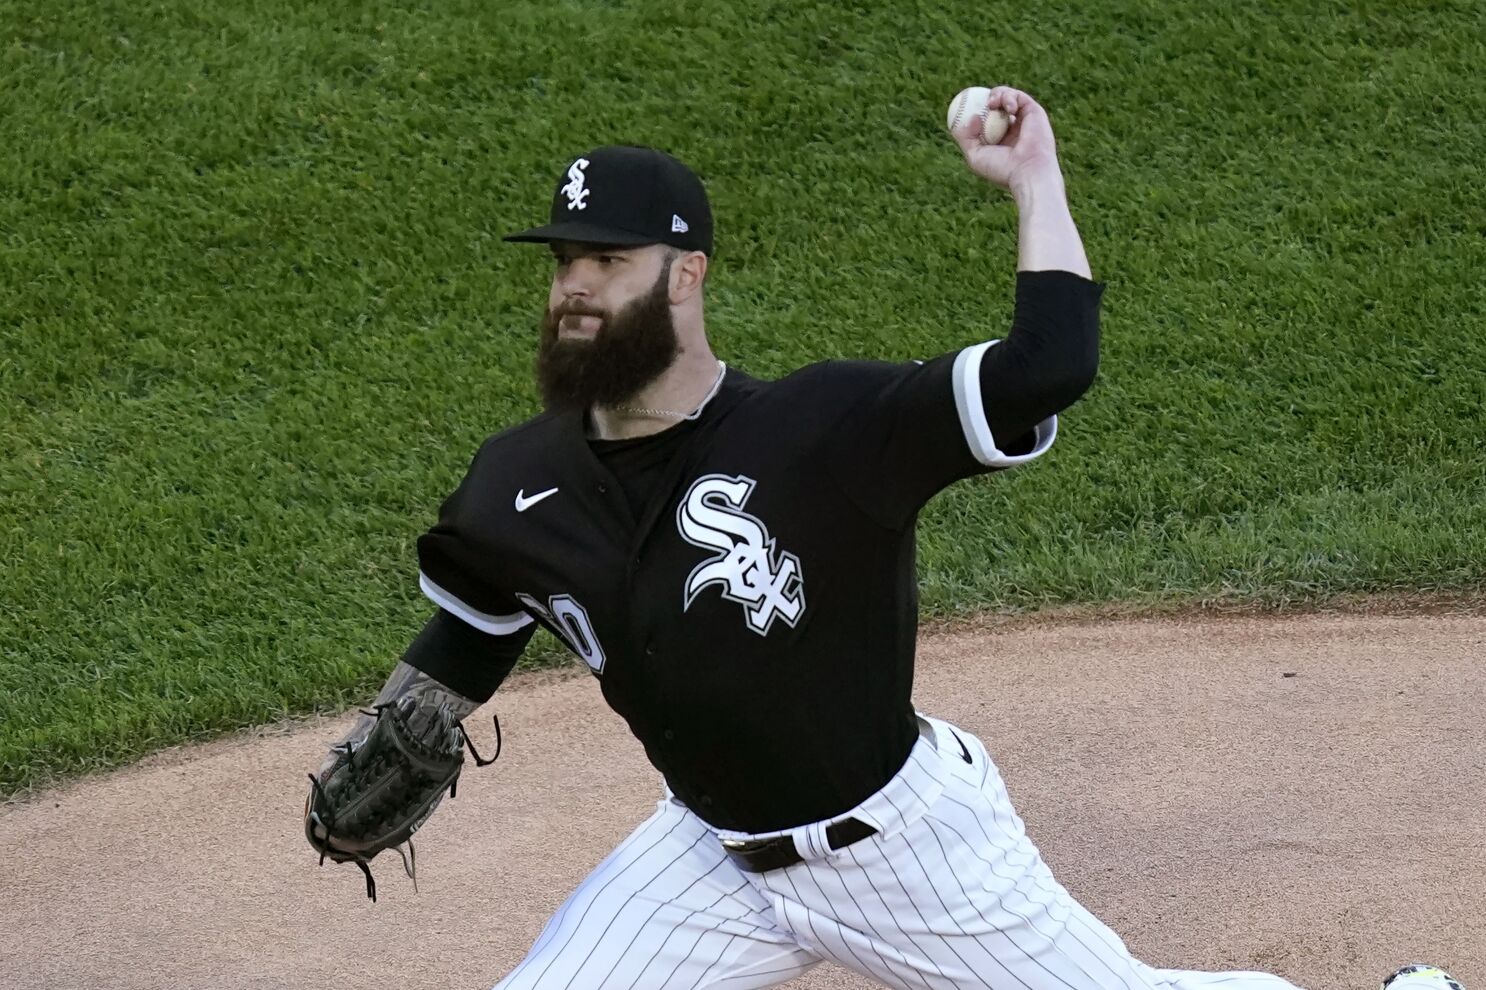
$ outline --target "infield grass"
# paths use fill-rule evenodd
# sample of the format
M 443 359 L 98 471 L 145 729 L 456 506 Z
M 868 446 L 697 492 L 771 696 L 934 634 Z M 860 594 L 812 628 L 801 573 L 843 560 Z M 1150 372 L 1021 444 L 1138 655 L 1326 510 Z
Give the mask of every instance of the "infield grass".
M 1486 269 L 1486 43 L 1477 3 L 1214 3 L 1114 0 L 1097 4 L 684 2 L 206 3 L 79 1 L 60 6 L 0 2 L 0 119 L 6 123 L 0 239 L 0 794 L 230 728 L 364 701 L 430 610 L 416 590 L 413 546 L 483 436 L 534 411 L 529 369 L 548 265 L 541 250 L 500 244 L 499 235 L 542 219 L 556 174 L 572 154 L 609 141 L 661 145 L 694 165 L 709 183 L 719 226 L 708 308 L 714 345 L 729 362 L 766 378 L 825 357 L 925 358 L 1005 331 L 1016 251 L 1013 206 L 969 175 L 942 131 L 943 107 L 961 85 L 1008 80 L 1037 94 L 1053 114 L 1075 214 L 1106 292 L 1102 375 L 1045 461 L 1014 475 L 959 485 L 933 502 L 921 524 L 923 599 L 932 614 L 1101 601 L 1306 600 L 1344 592 L 1479 587 L 1486 550 L 1483 274 Z

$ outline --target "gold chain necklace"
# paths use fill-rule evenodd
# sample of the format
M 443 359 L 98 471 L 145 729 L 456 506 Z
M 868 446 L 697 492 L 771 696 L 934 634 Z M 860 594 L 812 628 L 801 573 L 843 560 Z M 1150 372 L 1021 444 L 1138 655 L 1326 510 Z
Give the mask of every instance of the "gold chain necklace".
M 612 407 L 615 411 L 637 415 L 684 420 L 694 418 L 717 392 L 723 380 L 726 370 L 725 362 L 719 361 L 719 370 L 716 378 L 706 394 L 692 411 L 685 413 L 672 410 L 664 410 L 640 407 L 626 406 L 618 406 Z

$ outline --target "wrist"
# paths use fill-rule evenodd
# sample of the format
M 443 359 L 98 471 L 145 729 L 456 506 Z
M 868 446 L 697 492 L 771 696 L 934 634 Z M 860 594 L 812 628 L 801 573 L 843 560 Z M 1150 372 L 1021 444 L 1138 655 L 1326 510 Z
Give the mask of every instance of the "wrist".
M 1008 186 L 1009 191 L 1020 210 L 1027 210 L 1040 205 L 1066 202 L 1066 191 L 1063 176 L 1054 162 L 1050 167 L 1025 170 L 1013 176 Z

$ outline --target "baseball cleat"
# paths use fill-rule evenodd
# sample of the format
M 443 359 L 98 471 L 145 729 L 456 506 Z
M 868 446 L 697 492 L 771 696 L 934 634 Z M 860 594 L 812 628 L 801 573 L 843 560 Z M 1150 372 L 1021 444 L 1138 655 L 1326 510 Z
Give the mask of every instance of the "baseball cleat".
M 1401 968 L 1383 981 L 1380 990 L 1463 990 L 1461 984 L 1440 968 L 1426 964 L 1415 963 Z

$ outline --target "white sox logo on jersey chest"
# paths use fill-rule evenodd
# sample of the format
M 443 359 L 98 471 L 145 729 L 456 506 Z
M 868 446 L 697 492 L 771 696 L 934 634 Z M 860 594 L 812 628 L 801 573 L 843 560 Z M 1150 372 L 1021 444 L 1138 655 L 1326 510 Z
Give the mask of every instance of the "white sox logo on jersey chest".
M 780 551 L 760 519 L 742 510 L 757 482 L 744 476 L 705 475 L 693 483 L 677 509 L 677 525 L 682 537 L 694 545 L 718 552 L 695 567 L 686 581 L 683 611 L 710 585 L 720 585 L 723 598 L 743 605 L 748 628 L 764 636 L 778 617 L 794 628 L 805 609 L 802 569 L 795 554 Z

